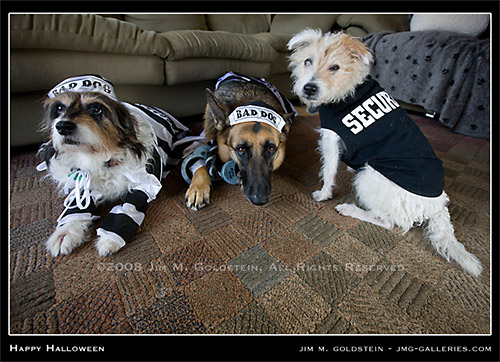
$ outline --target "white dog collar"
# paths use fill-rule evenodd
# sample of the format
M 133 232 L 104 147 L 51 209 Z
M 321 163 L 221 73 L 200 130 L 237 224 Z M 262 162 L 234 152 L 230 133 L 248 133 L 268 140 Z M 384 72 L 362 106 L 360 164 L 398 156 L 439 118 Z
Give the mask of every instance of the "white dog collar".
M 102 77 L 94 75 L 85 75 L 69 78 L 61 82 L 48 92 L 48 98 L 53 98 L 57 95 L 61 93 L 68 92 L 76 92 L 80 93 L 87 92 L 98 92 L 103 94 L 117 101 L 118 100 L 115 94 L 113 84 L 108 80 Z
M 281 133 L 283 128 L 286 123 L 284 119 L 276 112 L 268 108 L 260 106 L 254 105 L 244 105 L 236 108 L 229 116 L 230 126 L 241 123 L 248 122 L 258 122 L 267 124 L 275 128 Z

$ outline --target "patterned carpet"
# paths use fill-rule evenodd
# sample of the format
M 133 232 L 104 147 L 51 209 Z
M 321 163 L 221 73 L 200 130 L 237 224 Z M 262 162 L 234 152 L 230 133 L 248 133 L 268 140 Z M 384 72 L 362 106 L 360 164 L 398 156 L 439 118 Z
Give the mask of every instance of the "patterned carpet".
M 315 202 L 310 195 L 318 187 L 319 154 L 315 151 L 319 118 L 302 114 L 294 121 L 284 164 L 272 177 L 273 196 L 267 205 L 258 207 L 248 202 L 239 188 L 220 182 L 214 185 L 210 206 L 195 213 L 184 206 L 184 194 L 187 188 L 177 169 L 169 175 L 159 196 L 151 205 L 143 225 L 132 243 L 110 258 L 100 258 L 91 241 L 70 255 L 51 258 L 45 250 L 44 242 L 54 230 L 57 217 L 62 210 L 62 199 L 36 169 L 35 152 L 12 154 L 10 170 L 10 332 L 17 334 L 345 334 L 488 334 L 490 328 L 490 142 L 454 134 L 434 121 L 412 116 L 428 137 L 445 166 L 445 188 L 451 200 L 450 211 L 458 239 L 482 261 L 485 270 L 479 278 L 472 277 L 455 264 L 448 264 L 423 237 L 423 228 L 416 228 L 404 235 L 398 230 L 390 231 L 336 214 L 334 205 L 352 200 L 350 181 L 352 176 L 342 163 L 333 200 L 322 203 Z

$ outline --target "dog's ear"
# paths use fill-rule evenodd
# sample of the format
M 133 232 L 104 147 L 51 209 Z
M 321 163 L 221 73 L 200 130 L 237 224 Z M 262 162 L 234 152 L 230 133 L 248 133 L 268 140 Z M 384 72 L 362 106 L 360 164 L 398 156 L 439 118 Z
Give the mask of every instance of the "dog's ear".
M 361 42 L 359 41 L 355 43 L 357 43 L 357 47 L 354 48 L 358 55 L 365 65 L 370 65 L 373 61 L 373 56 L 371 53 L 369 48 Z
M 47 96 L 41 100 L 41 103 L 43 107 L 44 112 L 43 121 L 44 121 L 42 126 L 41 124 L 41 130 L 43 131 L 47 130 L 51 123 L 52 119 L 50 119 L 50 114 L 49 109 L 53 102 L 53 100 Z
M 49 141 L 43 144 L 42 144 L 36 155 L 38 158 L 42 160 L 46 163 L 47 167 L 50 167 L 50 162 L 57 152 L 54 147 L 52 141 Z
M 217 98 L 215 94 L 211 90 L 207 88 L 206 90 L 207 106 L 207 111 L 209 111 L 213 117 L 213 119 L 215 122 L 215 126 L 218 130 L 222 130 L 228 126 L 227 122 L 227 118 L 228 114 L 227 110 L 221 103 Z
M 369 48 L 361 41 L 350 36 L 347 36 L 345 40 L 347 49 L 351 50 L 351 56 L 362 61 L 366 65 L 370 65 L 373 61 L 373 56 Z
M 319 29 L 310 29 L 308 28 L 293 36 L 290 40 L 287 45 L 288 50 L 294 51 L 300 48 L 310 45 L 314 41 L 320 39 L 322 36 L 322 31 Z
M 291 122 L 291 121 L 295 114 L 295 112 L 289 112 L 291 113 L 287 113 L 282 116 L 285 121 L 287 122 Z
M 292 121 L 292 120 L 295 116 L 295 114 L 294 112 L 290 112 L 283 115 L 282 116 L 285 121 L 286 125 L 291 125 Z
M 51 103 L 51 98 L 50 98 L 47 96 L 45 96 L 41 101 L 41 103 L 45 111 L 50 105 Z
M 283 114 L 282 116 L 285 121 L 285 124 L 281 131 L 280 137 L 280 141 L 283 142 L 285 142 L 288 136 L 292 122 L 292 120 L 295 114 L 294 112 L 290 112 L 290 113 Z
M 115 101 L 103 95 L 107 105 L 111 107 L 116 116 L 116 122 L 111 121 L 114 123 L 119 135 L 119 140 L 120 146 L 128 148 L 140 159 L 146 152 L 145 146 L 137 139 L 137 120 L 121 102 Z

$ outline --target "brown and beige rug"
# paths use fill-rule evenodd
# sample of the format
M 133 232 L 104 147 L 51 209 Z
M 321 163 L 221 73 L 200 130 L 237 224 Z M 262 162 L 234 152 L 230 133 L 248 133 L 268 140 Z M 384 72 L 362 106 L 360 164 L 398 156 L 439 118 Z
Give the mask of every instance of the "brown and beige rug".
M 62 198 L 36 169 L 35 152 L 11 154 L 10 180 L 10 333 L 16 334 L 490 334 L 490 142 L 454 134 L 434 121 L 412 116 L 430 140 L 445 167 L 445 189 L 451 200 L 449 207 L 457 238 L 484 264 L 484 273 L 478 278 L 472 277 L 455 264 L 445 262 L 423 236 L 423 228 L 416 228 L 404 235 L 398 230 L 391 231 L 338 215 L 334 209 L 335 204 L 352 199 L 350 181 L 352 176 L 342 163 L 333 200 L 322 203 L 315 202 L 310 194 L 319 187 L 319 155 L 316 150 L 318 117 L 302 114 L 294 122 L 283 166 L 273 175 L 271 200 L 266 206 L 257 207 L 248 202 L 238 187 L 220 182 L 214 185 L 210 206 L 196 212 L 186 209 L 183 198 L 187 187 L 177 169 L 169 175 L 159 196 L 150 206 L 144 223 L 134 241 L 112 257 L 100 258 L 91 241 L 68 256 L 50 257 L 43 243 L 53 231 L 62 208 Z

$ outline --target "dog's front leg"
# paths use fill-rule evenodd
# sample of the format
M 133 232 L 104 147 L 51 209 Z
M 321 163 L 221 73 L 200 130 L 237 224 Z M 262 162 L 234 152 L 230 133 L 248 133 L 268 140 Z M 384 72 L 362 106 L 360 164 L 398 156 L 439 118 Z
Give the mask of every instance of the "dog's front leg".
M 203 207 L 209 204 L 210 194 L 211 181 L 210 176 L 205 166 L 197 168 L 192 178 L 191 184 L 187 191 L 185 195 L 185 201 L 187 206 L 193 210 L 198 210 Z
M 88 231 L 93 221 L 85 221 L 77 220 L 75 221 L 70 221 L 59 226 L 47 241 L 46 243 L 46 247 L 53 257 L 55 257 L 60 254 L 63 255 L 68 255 L 77 247 L 89 239 Z
M 319 190 L 313 192 L 313 199 L 318 202 L 327 200 L 332 197 L 332 192 L 335 182 L 339 160 L 340 150 L 339 152 L 340 137 L 333 131 L 326 129 L 321 129 L 320 132 L 319 149 L 321 154 L 322 168 L 321 166 L 320 176 L 323 182 L 323 187 Z
M 136 234 L 140 226 L 144 220 L 146 211 L 150 201 L 154 198 L 159 190 L 151 189 L 135 189 L 126 194 L 123 200 L 123 204 L 113 207 L 110 212 L 97 230 L 98 237 L 96 241 L 96 247 L 100 256 L 108 256 L 116 252 L 130 242 Z

